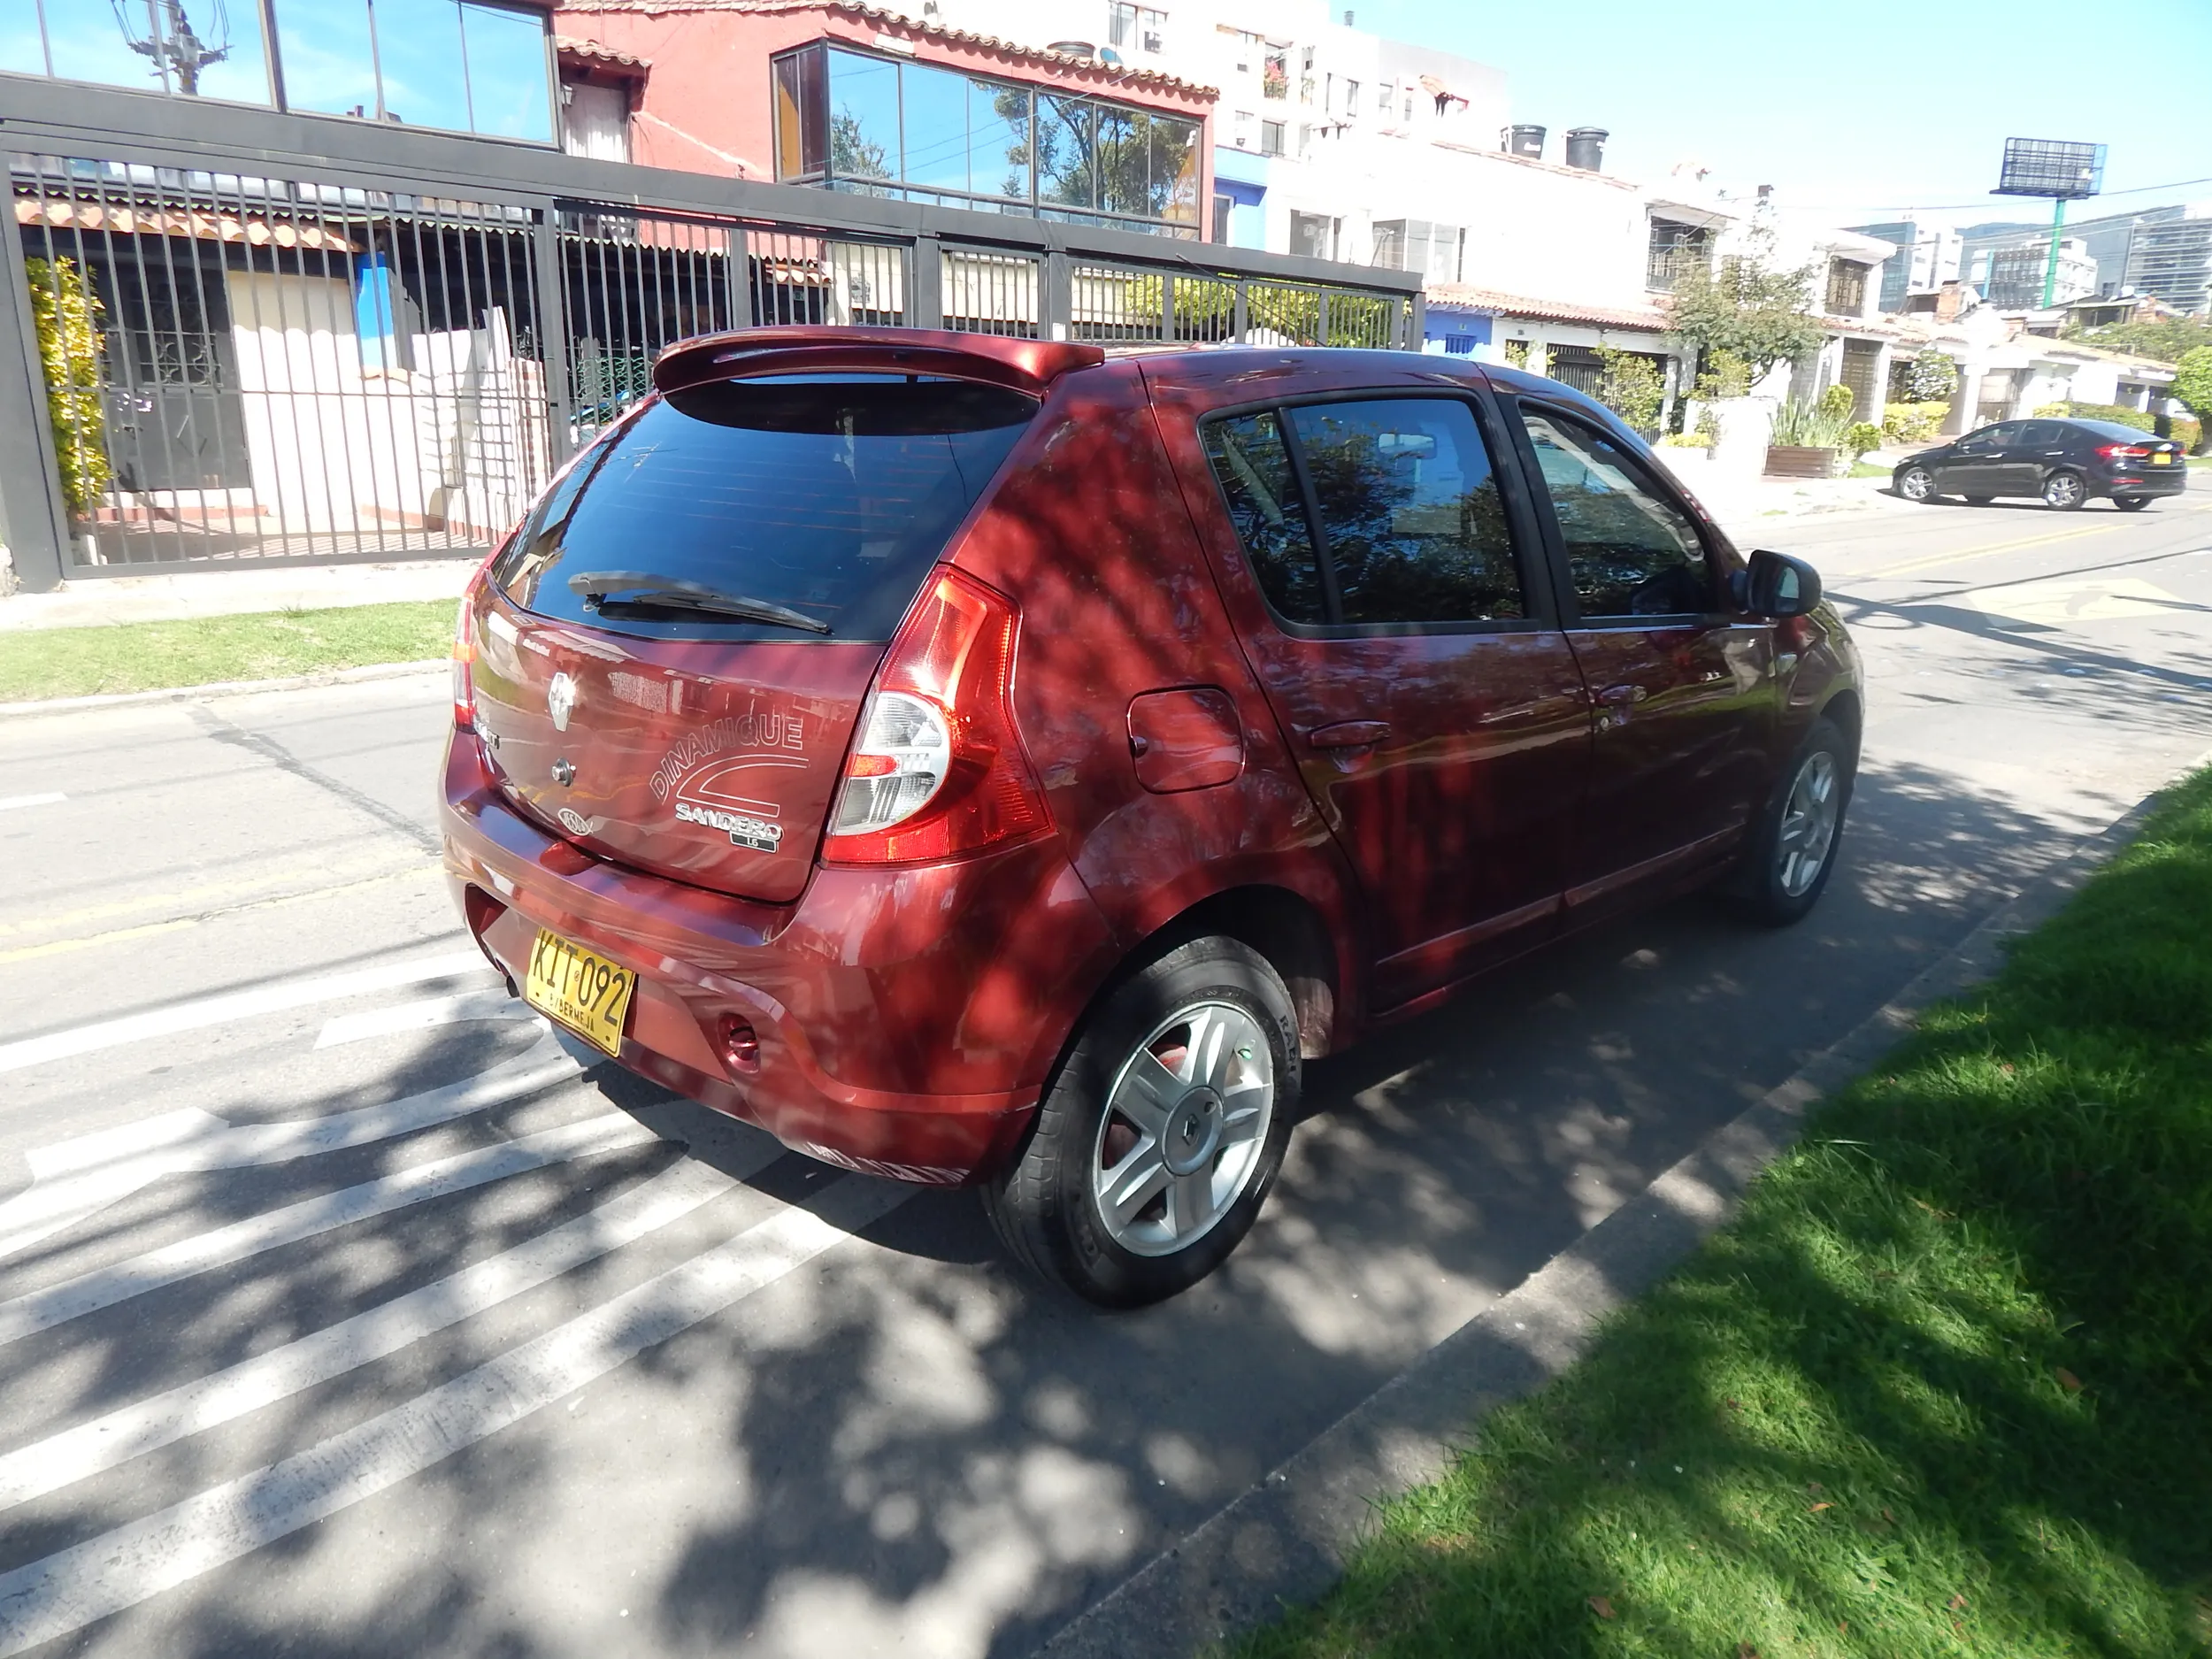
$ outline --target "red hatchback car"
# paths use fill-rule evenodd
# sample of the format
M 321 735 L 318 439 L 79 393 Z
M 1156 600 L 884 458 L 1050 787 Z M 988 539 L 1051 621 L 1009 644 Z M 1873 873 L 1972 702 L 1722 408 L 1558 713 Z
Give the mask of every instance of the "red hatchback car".
M 1095 346 L 900 330 L 794 327 L 687 341 L 657 361 L 655 392 L 571 463 L 472 583 L 461 611 L 442 816 L 447 864 L 469 926 L 514 990 L 604 1056 L 836 1165 L 917 1182 L 979 1185 L 1000 1236 L 1031 1267 L 1097 1302 L 1133 1305 L 1173 1294 L 1211 1271 L 1250 1227 L 1287 1144 L 1302 1062 L 1435 1004 L 1477 975 L 1626 906 L 1712 882 L 1768 923 L 1802 916 L 1827 881 L 1854 774 L 1863 705 L 1855 653 L 1809 567 L 1766 551 L 1745 558 L 1606 410 L 1555 382 L 1432 357 L 1344 349 L 1216 349 L 1111 356 Z

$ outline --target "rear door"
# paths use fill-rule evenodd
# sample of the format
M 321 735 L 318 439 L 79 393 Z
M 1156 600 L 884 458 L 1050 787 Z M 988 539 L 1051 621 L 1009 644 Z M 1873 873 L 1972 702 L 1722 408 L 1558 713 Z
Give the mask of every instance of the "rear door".
M 607 435 L 545 497 L 495 565 L 477 602 L 476 726 L 506 794 L 541 824 L 608 857 L 701 886 L 774 902 L 795 898 L 806 884 L 861 703 L 888 641 L 924 580 L 1035 412 L 1034 399 L 995 388 L 928 376 L 838 374 L 715 382 L 657 396 Z
M 2046 419 L 2024 423 L 2020 442 L 2008 452 L 2007 494 L 2037 495 L 2051 472 L 2062 466 L 2078 467 L 2093 457 L 2080 454 L 2078 430 L 2060 421 Z M 2016 468 L 2009 464 L 2016 458 Z
M 1479 403 L 1471 396 L 1375 391 L 1231 412 L 1201 421 L 1199 435 L 1212 479 L 1191 480 L 1194 513 L 1225 565 L 1225 587 L 1246 646 L 1311 795 L 1356 869 L 1371 907 L 1377 1010 L 1402 1004 L 1535 942 L 1555 926 L 1564 840 L 1587 762 L 1587 713 L 1576 662 L 1551 613 L 1540 555 L 1511 529 Z
M 1566 591 L 1560 597 L 1569 640 L 1594 698 L 1592 778 L 1571 843 L 1565 895 L 1570 912 L 1721 856 L 1737 839 L 1770 785 L 1776 694 L 1771 625 L 1736 612 L 1730 597 L 1732 554 L 1626 442 L 1586 412 L 1534 398 L 1517 399 L 1524 454 Z

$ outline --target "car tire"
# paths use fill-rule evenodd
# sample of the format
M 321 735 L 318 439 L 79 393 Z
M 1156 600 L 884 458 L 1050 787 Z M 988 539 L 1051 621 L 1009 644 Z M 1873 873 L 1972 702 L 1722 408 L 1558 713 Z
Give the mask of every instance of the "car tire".
M 1269 961 L 1237 940 L 1210 935 L 1180 944 L 1125 979 L 1091 1011 L 1047 1087 L 1026 1137 L 1012 1163 L 980 1189 L 987 1215 L 1010 1253 L 1038 1276 L 1098 1305 L 1139 1307 L 1172 1296 L 1210 1274 L 1249 1231 L 1280 1166 L 1298 1098 L 1301 1075 L 1295 1016 L 1286 987 Z
M 1986 506 L 1992 503 L 1993 497 L 1987 495 L 1970 495 L 1962 498 L 1970 505 L 1978 507 Z
M 2085 481 L 2078 472 L 2062 469 L 2054 472 L 2045 481 L 2039 495 L 2047 508 L 2056 511 L 2078 511 L 2088 497 Z
M 1893 485 L 1898 495 L 1906 500 L 1916 503 L 1932 503 L 1939 499 L 1933 475 L 1924 467 L 1909 466 L 1901 470 L 1894 475 Z
M 2120 511 L 2131 512 L 2142 511 L 2150 505 L 2150 498 L 2142 496 L 2118 496 L 2113 498 L 2115 507 Z
M 1774 794 L 1752 825 L 1744 856 L 1727 895 L 1740 916 L 1760 925 L 1779 927 L 1799 922 L 1817 902 L 1834 868 L 1855 772 L 1855 754 L 1839 726 L 1824 717 L 1817 721 L 1780 775 Z

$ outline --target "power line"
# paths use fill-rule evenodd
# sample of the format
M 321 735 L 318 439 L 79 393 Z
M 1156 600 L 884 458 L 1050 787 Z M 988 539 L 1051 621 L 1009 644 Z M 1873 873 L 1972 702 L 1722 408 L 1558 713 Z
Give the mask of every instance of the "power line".
M 2171 182 L 2100 192 L 2098 196 L 2084 200 L 2101 200 L 2115 196 L 2154 193 L 2183 188 L 2200 184 L 2212 183 L 2212 175 Z M 1885 206 L 1874 211 L 1905 213 L 1966 211 L 1990 206 L 1988 196 L 1971 202 L 1947 204 L 1912 204 L 1905 206 Z M 1835 211 L 1866 208 L 1868 204 L 1863 201 L 1821 204 L 1787 203 L 1784 204 L 1798 211 Z

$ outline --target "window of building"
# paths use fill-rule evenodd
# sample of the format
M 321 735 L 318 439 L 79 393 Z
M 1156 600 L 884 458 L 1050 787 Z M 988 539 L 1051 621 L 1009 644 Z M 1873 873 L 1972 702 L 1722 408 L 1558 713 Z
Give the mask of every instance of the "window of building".
M 1256 131 L 1256 118 L 1251 111 L 1238 111 L 1233 113 L 1232 131 L 1234 146 L 1240 150 L 1250 148 Z
M 902 59 L 879 57 L 818 42 L 776 58 L 772 67 L 779 179 L 896 199 L 1018 211 L 1071 222 L 1115 225 L 1194 237 L 1199 231 L 1199 122 L 1078 95 L 1042 90 Z
M 1132 4 L 1125 0 L 1114 0 L 1110 12 L 1109 43 L 1125 58 L 1138 52 L 1156 55 L 1164 50 L 1165 12 Z
M 1460 227 L 1421 220 L 1402 219 L 1375 222 L 1374 265 L 1420 273 L 1432 281 L 1461 281 L 1464 230 Z
M 1826 287 L 1825 309 L 1832 315 L 1855 316 L 1863 313 L 1866 298 L 1868 266 L 1858 262 L 1839 258 L 1830 260 Z
M 1333 217 L 1294 211 L 1290 216 L 1290 251 L 1294 254 L 1319 259 L 1334 259 L 1340 220 Z
M 1710 267 L 1709 234 L 1704 228 L 1654 218 L 1650 224 L 1647 249 L 1647 288 L 1655 292 L 1671 292 L 1686 270 Z
M 1524 407 L 1525 421 L 1566 551 L 1581 614 L 1585 619 L 1702 613 L 1713 606 L 1712 582 L 1703 545 L 1690 520 L 1643 475 L 1640 465 L 1598 430 L 1567 417 Z
M 1260 124 L 1260 154 L 1271 157 L 1281 157 L 1284 153 L 1285 123 L 1279 120 L 1271 121 L 1263 120 Z
M 1395 101 L 1396 94 L 1394 84 L 1386 82 L 1379 88 L 1378 101 L 1378 112 L 1386 118 L 1391 114 Z
M 557 135 L 548 14 L 533 8 L 481 0 L 274 0 L 275 49 L 264 38 L 262 8 L 250 4 L 148 4 L 102 0 L 46 0 L 42 5 L 9 4 L 0 11 L 0 60 L 10 69 L 180 96 L 272 104 L 281 84 L 285 109 L 553 143 Z
M 579 82 L 565 85 L 562 89 L 562 146 L 568 154 L 626 163 L 629 159 L 629 95 L 626 88 Z
M 1234 199 L 1228 195 L 1217 193 L 1212 197 L 1211 242 L 1219 244 L 1228 244 L 1231 240 L 1231 230 L 1235 205 Z
M 1356 118 L 1359 111 L 1362 84 L 1358 80 L 1348 78 L 1344 83 L 1343 112 L 1348 119 Z
M 1269 47 L 1264 53 L 1262 62 L 1262 92 L 1265 98 L 1276 100 L 1287 99 L 1289 84 L 1287 48 Z

